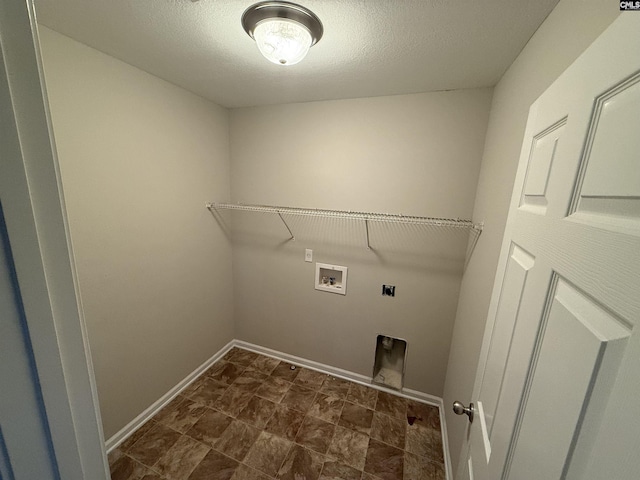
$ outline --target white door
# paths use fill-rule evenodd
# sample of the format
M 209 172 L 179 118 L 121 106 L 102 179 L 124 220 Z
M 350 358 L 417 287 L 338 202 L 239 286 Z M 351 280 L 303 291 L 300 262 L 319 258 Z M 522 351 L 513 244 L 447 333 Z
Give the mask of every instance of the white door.
M 470 425 L 466 464 L 458 477 L 479 480 L 640 479 L 640 416 L 636 409 L 640 393 L 640 109 L 640 15 L 623 13 L 531 107 L 515 184 L 474 392 L 475 419 Z
M 2 390 L 0 397 L 0 479 L 54 479 L 59 477 L 53 450 L 36 369 L 31 347 L 31 341 L 24 317 L 20 292 L 18 287 L 2 211 L 0 203 L 0 383 Z

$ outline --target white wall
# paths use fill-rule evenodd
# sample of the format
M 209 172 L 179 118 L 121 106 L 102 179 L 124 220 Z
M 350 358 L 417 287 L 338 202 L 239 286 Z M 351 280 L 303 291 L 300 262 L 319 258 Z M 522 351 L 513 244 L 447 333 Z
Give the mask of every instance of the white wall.
M 99 393 L 105 436 L 110 437 L 233 338 L 233 304 L 231 278 L 231 246 L 216 222 L 203 205 L 212 198 L 229 199 L 228 111 L 210 102 L 50 30 L 40 26 L 43 60 L 72 238 Z
M 408 359 L 405 386 L 438 396 L 442 394 L 449 346 L 461 278 L 467 234 L 460 231 L 373 225 L 370 233 L 374 250 L 367 250 L 365 227 L 361 224 L 314 219 L 292 220 L 296 241 L 287 241 L 287 232 L 277 217 L 240 213 L 225 217 L 234 228 L 234 279 L 236 331 L 240 339 L 366 375 L 371 375 L 377 332 L 408 339 Z M 235 202 L 432 216 L 469 218 L 472 210 L 491 97 L 491 89 L 457 91 L 238 109 L 231 111 L 232 198 Z M 346 297 L 313 290 L 314 264 L 304 262 L 304 248 L 314 249 L 314 261 L 348 266 L 349 281 Z M 396 298 L 381 297 L 382 283 L 397 285 Z
M 458 399 L 466 404 L 470 401 L 498 257 L 529 107 L 535 100 L 593 41 L 620 14 L 616 2 L 603 2 L 599 0 L 562 0 L 545 21 L 501 79 L 495 88 L 473 215 L 474 221 L 485 221 L 485 228 L 463 278 L 448 364 L 444 398 L 450 448 L 454 468 L 456 467 L 467 429 L 466 417 L 455 417 L 449 406 Z

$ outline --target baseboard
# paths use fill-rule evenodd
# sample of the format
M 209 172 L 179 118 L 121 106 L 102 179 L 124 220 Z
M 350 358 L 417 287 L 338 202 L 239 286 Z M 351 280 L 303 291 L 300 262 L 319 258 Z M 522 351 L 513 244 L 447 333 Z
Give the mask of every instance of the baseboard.
M 448 438 L 448 432 L 446 422 L 446 417 L 444 413 L 444 402 L 445 401 L 441 400 L 440 413 L 440 419 L 442 436 L 446 475 L 446 479 L 453 479 L 453 473 L 450 452 Z
M 415 390 L 405 388 L 400 391 L 391 389 L 372 383 L 373 378 L 310 360 L 239 340 L 232 340 L 215 354 L 186 377 L 158 400 L 151 405 L 123 428 L 105 442 L 107 454 L 116 448 L 132 434 L 158 412 L 214 363 L 224 356 L 231 348 L 237 347 L 284 361 L 350 381 L 368 386 L 377 390 L 394 394 L 408 399 L 412 399 L 438 407 L 440 415 L 446 475 L 446 479 L 451 479 L 451 464 L 449 452 L 445 417 L 443 411 L 443 402 L 442 398 Z
M 190 385 L 197 378 L 214 363 L 224 356 L 235 344 L 233 339 L 216 353 L 197 368 L 170 390 L 136 417 L 124 427 L 105 442 L 106 451 L 109 453 L 116 448 L 145 423 L 156 414 L 182 391 Z

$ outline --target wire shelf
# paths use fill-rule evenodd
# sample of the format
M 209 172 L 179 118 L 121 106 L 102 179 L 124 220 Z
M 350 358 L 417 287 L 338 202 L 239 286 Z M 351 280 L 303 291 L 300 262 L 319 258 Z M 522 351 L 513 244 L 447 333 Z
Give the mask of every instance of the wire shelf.
M 306 216 L 323 217 L 382 222 L 416 224 L 471 229 L 481 231 L 483 227 L 483 223 L 475 223 L 468 219 L 413 216 L 407 216 L 400 214 L 392 214 L 380 213 L 317 209 L 309 209 L 293 207 L 275 206 L 248 204 L 206 203 L 207 208 L 230 210 L 235 210 L 264 213 L 283 214 Z
M 472 230 L 478 234 L 482 231 L 483 223 L 475 223 L 468 219 L 412 216 L 407 216 L 399 214 L 394 214 L 317 209 L 247 204 L 211 203 L 207 203 L 206 208 L 220 210 L 230 210 L 277 214 L 285 225 L 293 240 L 294 236 L 283 215 L 290 215 L 333 218 L 359 220 L 365 222 L 368 235 L 368 222 L 375 222 L 398 223 L 420 225 L 426 225 L 438 227 L 458 228 Z

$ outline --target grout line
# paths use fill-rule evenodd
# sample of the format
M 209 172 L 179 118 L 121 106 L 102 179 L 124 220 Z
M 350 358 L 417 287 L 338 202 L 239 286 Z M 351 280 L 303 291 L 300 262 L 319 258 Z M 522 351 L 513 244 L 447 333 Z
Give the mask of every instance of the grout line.
M 327 449 L 327 451 L 325 455 L 327 458 L 332 459 L 332 457 L 329 457 L 329 451 L 334 440 L 336 436 L 338 424 L 337 422 L 334 426 L 333 433 L 333 434 L 330 441 L 329 440 L 329 445 Z M 338 423 L 341 415 L 341 414 L 340 415 L 338 418 Z
M 345 397 L 342 402 L 342 405 L 340 409 L 340 414 L 338 415 L 338 419 L 336 424 L 336 428 L 334 428 L 334 434 L 330 443 L 329 449 L 335 438 L 337 430 L 338 425 L 342 428 L 346 428 L 339 425 L 340 419 L 342 418 L 342 414 L 344 410 L 344 407 L 347 401 L 346 399 L 348 396 L 348 394 L 351 387 L 349 385 L 349 390 L 348 389 L 347 394 Z M 368 449 L 368 444 L 367 446 L 367 451 Z M 366 457 L 366 452 L 365 455 Z M 363 468 L 364 470 L 364 465 Z
M 279 474 L 280 471 L 284 465 L 288 458 L 295 445 L 298 445 L 294 442 L 292 442 L 292 444 L 289 448 L 281 463 L 276 472 L 275 478 L 277 478 Z

